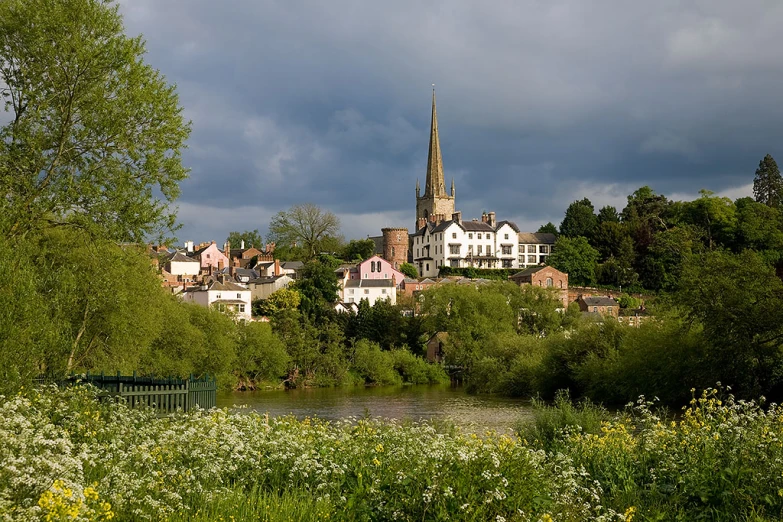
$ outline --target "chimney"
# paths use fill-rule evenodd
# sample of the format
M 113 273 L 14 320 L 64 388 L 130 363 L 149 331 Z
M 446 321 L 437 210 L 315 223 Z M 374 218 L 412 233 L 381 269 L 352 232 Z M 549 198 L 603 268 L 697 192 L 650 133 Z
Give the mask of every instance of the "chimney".
M 224 262 L 222 259 L 218 261 L 218 270 L 221 271 L 224 269 Z
M 419 230 L 425 226 L 426 225 L 426 221 L 424 217 L 420 217 L 417 221 L 417 230 Z
M 483 212 L 481 218 L 482 223 L 487 223 L 488 219 L 488 216 L 486 212 Z
M 241 244 L 240 248 L 241 250 L 245 250 L 245 244 L 244 240 L 241 240 Z
M 230 254 L 230 249 L 231 245 L 230 242 L 226 242 L 225 245 L 225 250 L 224 254 L 229 261 L 231 257 Z
M 494 211 L 488 213 L 488 224 L 494 228 L 496 225 L 496 221 L 495 223 L 496 218 L 496 214 Z
M 235 267 L 239 267 L 241 266 L 239 258 L 234 258 L 232 262 L 232 266 Z
M 462 223 L 461 216 L 461 211 L 457 211 L 452 214 L 452 221 L 456 222 L 456 223 L 460 224 Z
M 279 259 L 275 259 L 274 262 L 274 270 L 273 275 L 278 276 L 278 275 L 282 275 L 282 270 L 281 268 Z

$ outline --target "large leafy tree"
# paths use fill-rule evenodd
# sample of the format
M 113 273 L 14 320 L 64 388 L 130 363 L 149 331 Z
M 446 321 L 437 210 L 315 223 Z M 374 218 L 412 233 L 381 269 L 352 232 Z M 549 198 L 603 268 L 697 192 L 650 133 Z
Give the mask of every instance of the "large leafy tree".
M 270 239 L 276 243 L 285 247 L 299 246 L 303 249 L 302 253 L 308 259 L 313 259 L 321 250 L 323 246 L 333 247 L 335 238 L 339 233 L 340 222 L 338 217 L 330 211 L 324 210 L 313 204 L 307 203 L 295 205 L 286 211 L 280 211 L 272 219 L 270 226 Z
M 548 259 L 549 264 L 559 270 L 568 274 L 570 283 L 576 285 L 589 285 L 595 283 L 595 269 L 600 255 L 598 251 L 592 247 L 584 237 L 578 237 L 572 238 L 561 236 L 557 240 L 554 246 L 553 252 Z
M 783 178 L 775 161 L 771 155 L 767 154 L 760 162 L 755 174 L 753 190 L 755 200 L 768 206 L 778 208 L 783 202 Z
M 375 242 L 371 239 L 367 238 L 362 240 L 350 240 L 343 250 L 342 255 L 342 259 L 349 261 L 363 261 L 372 257 L 375 253 Z
M 594 206 L 587 197 L 581 200 L 572 202 L 567 209 L 563 220 L 560 227 L 560 233 L 565 236 L 570 237 L 575 237 L 582 236 L 588 238 L 592 238 L 598 222 L 598 219 L 594 212 Z
M 129 241 L 173 229 L 176 222 L 171 202 L 179 195 L 178 182 L 187 176 L 179 154 L 189 133 L 189 124 L 184 119 L 174 87 L 168 84 L 160 73 L 144 62 L 145 46 L 141 37 L 126 37 L 117 4 L 109 0 L 7 0 L 0 3 L 0 91 L 5 102 L 5 122 L 0 131 L 0 211 L 10 218 L 3 232 L 13 238 L 49 225 L 71 225 L 111 239 Z

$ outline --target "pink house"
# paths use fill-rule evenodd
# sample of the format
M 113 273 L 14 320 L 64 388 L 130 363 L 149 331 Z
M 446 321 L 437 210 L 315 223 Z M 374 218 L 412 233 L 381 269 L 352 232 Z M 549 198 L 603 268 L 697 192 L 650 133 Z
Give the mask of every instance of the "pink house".
M 211 266 L 215 269 L 221 269 L 229 266 L 229 258 L 222 252 L 221 252 L 213 241 L 211 244 L 205 245 L 191 253 L 189 255 L 195 259 L 199 260 L 202 271 L 207 269 Z
M 359 264 L 354 268 L 350 270 L 350 279 L 393 279 L 395 286 L 399 286 L 403 281 L 405 276 L 401 272 L 397 270 L 386 260 L 376 255 L 366 260 Z

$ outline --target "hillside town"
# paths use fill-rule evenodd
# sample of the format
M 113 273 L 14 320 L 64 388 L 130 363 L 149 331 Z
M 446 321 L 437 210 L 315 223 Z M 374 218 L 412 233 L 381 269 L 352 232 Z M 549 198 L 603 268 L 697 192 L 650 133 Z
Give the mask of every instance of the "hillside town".
M 514 222 L 497 219 L 495 211 L 483 212 L 480 218 L 464 219 L 456 207 L 455 183 L 452 179 L 450 192 L 446 192 L 437 116 L 435 92 L 433 87 L 431 122 L 424 193 L 416 181 L 415 228 L 413 233 L 403 226 L 382 228 L 380 236 L 371 236 L 375 249 L 373 256 L 356 263 L 341 264 L 335 271 L 338 284 L 338 296 L 332 307 L 339 312 L 356 313 L 360 300 L 366 300 L 371 307 L 381 299 L 396 305 L 398 294 L 415 298 L 422 292 L 434 286 L 449 284 L 486 284 L 488 279 L 440 275 L 443 268 L 491 270 L 504 269 L 511 273 L 507 279 L 519 285 L 532 285 L 555 289 L 564 309 L 575 302 L 583 314 L 596 318 L 611 317 L 636 325 L 640 325 L 643 309 L 621 318 L 620 306 L 610 291 L 579 287 L 569 289 L 568 274 L 546 265 L 554 249 L 556 238 L 554 233 L 521 231 Z M 232 245 L 227 242 L 220 246 L 213 241 L 196 244 L 187 240 L 182 248 L 149 247 L 159 271 L 163 286 L 186 301 L 227 312 L 242 320 L 269 320 L 264 316 L 252 316 L 253 302 L 263 300 L 300 278 L 304 260 L 281 261 L 275 257 L 275 243 L 260 245 Z M 399 269 L 405 263 L 414 265 L 420 278 L 406 277 Z

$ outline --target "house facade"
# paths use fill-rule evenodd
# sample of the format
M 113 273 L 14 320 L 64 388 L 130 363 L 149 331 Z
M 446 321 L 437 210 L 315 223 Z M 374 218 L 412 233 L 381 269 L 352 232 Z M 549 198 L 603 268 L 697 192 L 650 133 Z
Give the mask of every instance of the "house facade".
M 391 304 L 396 304 L 396 285 L 393 279 L 347 279 L 342 282 L 339 292 L 339 301 L 346 303 L 359 303 L 362 299 L 366 299 L 372 307 L 378 300 L 389 300 Z
M 283 288 L 287 288 L 289 284 L 294 281 L 291 277 L 285 274 L 274 276 L 264 276 L 251 280 L 247 284 L 248 288 L 251 292 L 251 300 L 262 299 L 266 299 L 273 293 Z
M 449 221 L 438 222 L 434 220 L 427 223 L 421 222 L 422 226 L 413 236 L 412 246 L 413 262 L 422 277 L 436 277 L 443 266 L 463 268 L 470 267 L 483 269 L 506 268 L 518 268 L 518 238 L 519 230 L 514 223 L 507 221 L 495 222 L 495 212 L 483 213 L 482 220 L 462 221 L 461 212 L 455 212 Z
M 576 301 L 578 303 L 581 312 L 586 313 L 599 314 L 604 317 L 611 317 L 618 318 L 619 314 L 619 303 L 611 297 L 605 296 L 584 296 L 580 295 Z
M 519 285 L 531 285 L 549 288 L 556 290 L 560 299 L 563 304 L 563 308 L 567 308 L 568 304 L 568 274 L 560 271 L 550 266 L 543 266 L 539 265 L 529 267 L 509 277 L 509 280 Z
M 555 234 L 547 233 L 534 233 L 520 232 L 518 235 L 518 267 L 521 268 L 542 264 L 546 264 L 549 256 L 552 252 L 556 238 Z
M 171 255 L 166 261 L 164 268 L 166 272 L 176 277 L 178 282 L 189 282 L 194 281 L 201 271 L 201 266 L 198 260 L 189 257 L 184 253 L 178 251 Z
M 186 302 L 191 302 L 202 306 L 215 308 L 221 311 L 229 312 L 235 315 L 238 319 L 251 320 L 251 290 L 225 279 L 222 281 L 214 281 L 206 285 L 189 288 L 182 292 L 183 298 Z
M 188 256 L 198 261 L 200 265 L 202 272 L 206 272 L 211 269 L 215 270 L 224 268 L 229 266 L 229 257 L 217 247 L 214 241 L 212 243 L 200 245 L 199 248 L 188 253 Z

